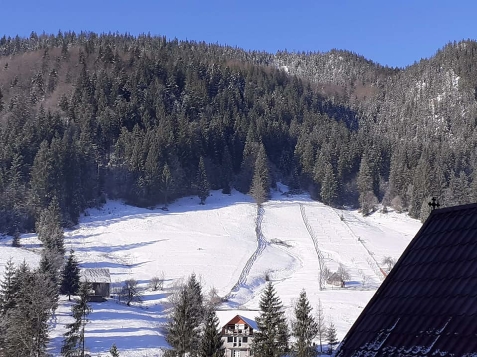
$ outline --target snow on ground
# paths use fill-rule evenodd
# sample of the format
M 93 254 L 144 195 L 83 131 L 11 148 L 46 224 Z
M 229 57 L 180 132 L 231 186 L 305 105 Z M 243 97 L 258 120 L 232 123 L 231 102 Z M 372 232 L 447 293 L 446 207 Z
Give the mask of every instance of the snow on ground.
M 218 313 L 222 325 L 238 314 L 253 319 L 258 313 L 258 303 L 267 279 L 273 281 L 290 319 L 293 315 L 293 305 L 301 290 L 305 289 L 313 308 L 321 301 L 327 322 L 334 322 L 340 340 L 345 335 L 384 278 L 381 270 L 383 257 L 390 256 L 397 259 L 421 226 L 420 222 L 394 212 L 373 214 L 365 219 L 356 211 L 334 209 L 312 200 L 306 195 L 287 196 L 275 191 L 272 200 L 263 205 L 263 210 L 258 210 L 250 197 L 236 192 L 229 196 L 215 190 L 203 206 L 196 197 L 183 198 L 170 205 L 169 210 L 136 208 L 117 201 L 108 201 L 102 208 L 87 210 L 76 229 L 65 232 L 65 247 L 73 249 L 83 268 L 97 267 L 110 269 L 113 285 L 118 285 L 124 280 L 134 278 L 145 288 L 151 278 L 165 272 L 165 291 L 145 291 L 143 304 L 128 307 L 112 299 L 104 303 L 92 303 L 93 310 L 86 331 L 86 346 L 92 356 L 106 356 L 110 347 L 115 343 L 123 357 L 160 356 L 162 348 L 167 346 L 163 334 L 163 327 L 167 319 L 167 297 L 177 282 L 194 272 L 202 281 L 205 295 L 214 286 L 220 295 L 228 298 Z M 34 234 L 22 236 L 22 248 L 11 248 L 11 238 L 0 239 L 0 275 L 9 257 L 18 265 L 24 260 L 31 266 L 38 265 L 40 245 Z M 72 302 L 62 298 L 56 317 L 52 319 L 51 354 L 59 355 L 65 325 L 73 320 L 70 311 Z M 319 284 L 319 258 L 330 271 L 335 271 L 341 262 L 352 276 L 344 288 L 327 285 L 321 291 Z

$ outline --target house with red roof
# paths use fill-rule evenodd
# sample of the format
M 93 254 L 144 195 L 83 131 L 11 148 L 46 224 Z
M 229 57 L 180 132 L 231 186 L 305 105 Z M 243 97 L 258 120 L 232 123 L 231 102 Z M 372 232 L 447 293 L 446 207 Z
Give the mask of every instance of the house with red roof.
M 255 321 L 240 315 L 236 315 L 221 328 L 222 339 L 226 350 L 225 357 L 247 357 L 251 356 L 251 345 L 253 341 L 254 334 L 257 330 L 257 326 Z

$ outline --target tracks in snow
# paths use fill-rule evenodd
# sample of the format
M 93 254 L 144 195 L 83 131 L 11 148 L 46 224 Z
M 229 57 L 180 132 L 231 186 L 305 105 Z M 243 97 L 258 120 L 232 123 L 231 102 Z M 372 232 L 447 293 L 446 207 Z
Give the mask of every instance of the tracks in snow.
M 347 228 L 351 235 L 356 238 L 358 242 L 359 242 L 369 255 L 369 259 L 367 259 L 367 261 L 370 266 L 381 281 L 383 281 L 386 276 L 386 274 L 380 266 L 374 255 L 374 253 L 370 251 L 361 237 L 358 236 L 354 233 L 346 219 L 342 220 Z M 365 225 L 367 224 L 360 219 L 356 217 L 354 217 L 359 224 Z M 339 215 L 334 209 L 333 211 L 339 216 Z
M 258 258 L 262 253 L 268 244 L 268 243 L 263 235 L 261 226 L 263 219 L 264 213 L 264 209 L 261 205 L 257 205 L 257 211 L 256 224 L 255 231 L 257 239 L 257 248 L 247 261 L 243 269 L 242 270 L 238 280 L 231 290 L 223 299 L 229 299 L 235 296 L 241 287 L 245 285 L 248 276 L 253 265 Z
M 302 218 L 306 228 L 311 238 L 312 238 L 315 249 L 318 259 L 320 272 L 319 273 L 319 282 L 320 290 L 323 290 L 324 286 L 324 278 L 322 273 L 323 273 L 325 267 L 324 262 L 324 257 L 319 247 L 318 240 L 307 218 L 304 205 L 300 202 L 300 209 Z

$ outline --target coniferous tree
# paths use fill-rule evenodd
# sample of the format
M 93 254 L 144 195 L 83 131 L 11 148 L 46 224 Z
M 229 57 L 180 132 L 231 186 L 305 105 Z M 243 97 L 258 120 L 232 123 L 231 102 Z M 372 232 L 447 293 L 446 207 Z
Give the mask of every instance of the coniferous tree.
M 255 163 L 254 176 L 253 174 L 252 185 L 250 191 L 251 196 L 255 199 L 256 203 L 260 205 L 268 200 L 270 195 L 270 177 L 266 153 L 263 144 L 261 144 L 258 153 Z
M 204 312 L 203 301 L 200 283 L 197 280 L 195 274 L 192 274 L 185 285 L 181 286 L 176 299 L 173 303 L 173 310 L 166 328 L 167 332 L 166 336 L 166 340 L 173 349 L 175 354 L 182 357 L 188 354 L 195 356 L 197 353 L 197 349 L 200 339 L 200 326 L 203 319 Z
M 231 184 L 233 177 L 233 165 L 231 156 L 228 147 L 226 147 L 222 158 L 222 193 L 225 194 L 230 194 L 231 192 Z
M 16 279 L 16 271 L 15 266 L 11 257 L 6 263 L 3 277 L 0 283 L 0 315 L 2 316 L 6 314 L 8 310 L 15 306 L 15 296 L 18 291 L 18 283 Z
M 62 228 L 61 213 L 58 201 L 55 196 L 52 200 L 48 208 L 41 212 L 39 220 L 36 225 L 36 229 L 39 239 L 47 250 L 56 252 L 61 255 L 64 254 L 64 233 Z
M 264 292 L 261 297 L 259 305 L 260 307 L 260 314 L 256 319 L 258 331 L 254 335 L 254 339 L 252 344 L 252 348 L 254 355 L 265 357 L 278 357 L 286 355 L 288 351 L 288 338 L 289 340 L 288 328 L 281 300 L 277 297 L 274 287 L 270 281 L 266 287 Z
M 311 313 L 312 309 L 306 295 L 306 293 L 303 289 L 298 300 L 295 307 L 295 321 L 293 321 L 291 328 L 293 337 L 295 338 L 295 342 L 293 343 L 291 351 L 293 356 L 298 357 L 315 357 L 317 352 L 313 342 L 313 341 L 318 334 L 318 325 Z
M 336 329 L 333 322 L 331 322 L 327 329 L 326 334 L 327 341 L 329 345 L 330 349 L 330 353 L 334 352 L 333 351 L 333 347 L 338 341 L 337 336 Z
M 110 349 L 109 351 L 112 357 L 119 357 L 119 354 L 116 344 L 113 344 Z
M 166 164 L 165 164 L 162 172 L 161 179 L 161 189 L 163 193 L 164 197 L 164 208 L 167 209 L 168 205 L 169 196 L 170 196 L 173 183 L 172 175 L 168 165 Z
M 15 306 L 16 302 L 15 297 L 18 291 L 17 290 L 18 283 L 16 282 L 15 275 L 15 267 L 11 257 L 6 263 L 3 276 L 0 282 L 0 346 L 4 346 L 3 336 L 5 335 L 6 321 L 6 317 L 8 312 Z
M 44 248 L 41 251 L 41 256 L 39 268 L 39 271 L 45 274 L 51 281 L 54 286 L 59 286 L 61 282 L 61 271 L 63 263 L 63 255 L 56 251 L 52 251 Z M 57 293 L 59 292 L 57 288 Z
M 332 166 L 328 163 L 325 167 L 324 173 L 324 177 L 322 182 L 320 194 L 323 202 L 328 205 L 332 205 L 337 196 L 337 185 L 335 177 Z
M 200 203 L 201 205 L 205 204 L 205 200 L 209 195 L 210 191 L 210 187 L 205 168 L 204 160 L 203 157 L 200 157 L 199 164 L 197 179 L 198 189 L 198 196 L 200 199 Z
M 368 163 L 368 159 L 366 155 L 363 155 L 361 162 L 357 181 L 359 193 L 359 201 L 361 209 L 363 215 L 368 215 L 372 211 L 374 202 L 373 199 L 374 195 L 373 190 L 373 180 L 371 170 Z
M 19 289 L 17 294 L 15 307 L 8 311 L 5 318 L 7 322 L 4 334 L 4 347 L 7 356 L 47 356 L 46 350 L 49 339 L 49 325 L 48 321 L 52 313 L 56 308 L 57 302 L 55 293 L 57 289 L 45 275 L 39 272 L 33 272 L 26 268 L 21 266 L 17 272 L 21 279 L 19 282 Z
M 79 289 L 80 283 L 80 270 L 73 250 L 71 250 L 69 256 L 62 273 L 62 279 L 60 289 L 60 293 L 68 296 L 69 302 L 71 299 L 71 295 L 76 295 Z
M 192 273 L 187 282 L 187 287 L 188 291 L 191 296 L 192 308 L 193 319 L 199 323 L 203 320 L 205 312 L 204 301 L 202 290 L 202 286 L 195 273 Z
M 19 247 L 21 246 L 20 241 L 20 234 L 17 228 L 16 230 L 13 237 L 12 243 L 12 247 Z
M 84 357 L 85 345 L 85 327 L 88 321 L 87 316 L 93 311 L 88 302 L 90 286 L 88 283 L 81 283 L 78 298 L 76 302 L 72 307 L 72 311 L 74 322 L 66 325 L 67 332 L 64 335 L 64 339 L 61 351 L 62 355 L 67 356 L 80 356 Z
M 199 353 L 199 357 L 225 357 L 225 348 L 224 348 L 218 319 L 214 310 L 210 309 L 206 313 L 204 330 L 201 337 L 200 348 Z

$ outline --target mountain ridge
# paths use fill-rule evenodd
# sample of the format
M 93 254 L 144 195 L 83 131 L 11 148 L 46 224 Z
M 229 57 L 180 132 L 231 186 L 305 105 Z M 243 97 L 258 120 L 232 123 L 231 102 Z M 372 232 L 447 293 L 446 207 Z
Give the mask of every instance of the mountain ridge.
M 447 44 L 433 57 L 402 69 L 382 66 L 349 51 L 333 50 L 326 53 L 298 54 L 283 52 L 273 54 L 189 41 L 168 40 L 162 37 L 60 32 L 56 35 L 32 35 L 27 39 L 1 37 L 0 42 L 0 141 L 2 148 L 0 159 L 1 230 L 31 230 L 40 212 L 57 196 L 65 224 L 74 224 L 85 207 L 100 204 L 105 197 L 122 198 L 136 205 L 148 206 L 196 193 L 196 178 L 199 161 L 203 157 L 210 188 L 227 190 L 234 187 L 245 193 L 249 192 L 260 144 L 265 148 L 272 188 L 279 179 L 294 188 L 306 189 L 315 198 L 333 206 L 350 205 L 361 208 L 364 215 L 372 211 L 378 202 L 426 219 L 429 196 L 438 196 L 444 206 L 477 200 L 477 157 L 471 148 L 476 145 L 476 103 L 477 71 L 474 67 L 475 40 Z M 173 185 L 167 185 L 164 176 L 166 166 L 170 173 Z

